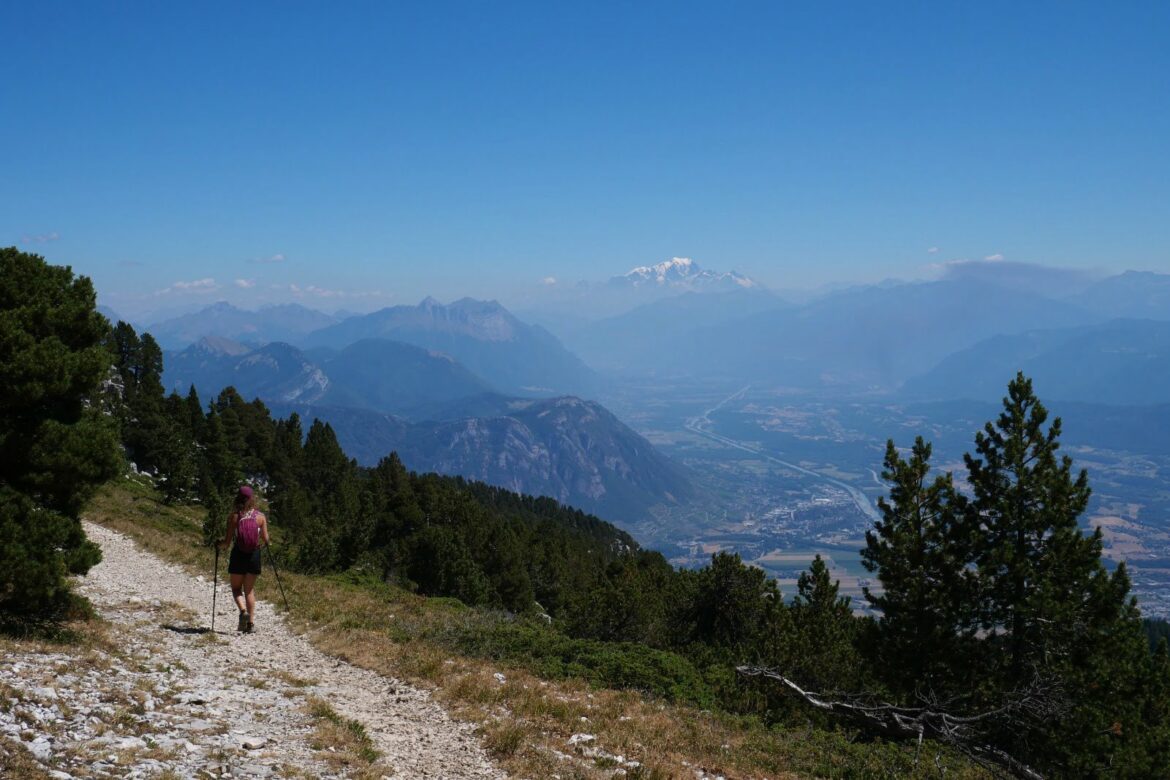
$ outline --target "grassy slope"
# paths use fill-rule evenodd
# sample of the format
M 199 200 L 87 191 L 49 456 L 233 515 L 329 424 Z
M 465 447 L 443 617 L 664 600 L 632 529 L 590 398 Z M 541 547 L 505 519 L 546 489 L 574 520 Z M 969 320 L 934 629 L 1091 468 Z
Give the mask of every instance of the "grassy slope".
M 630 777 L 691 778 L 696 767 L 731 778 L 939 776 L 932 752 L 923 751 L 922 765 L 915 767 L 913 747 L 878 743 L 854 743 L 847 734 L 810 729 L 767 729 L 756 722 L 650 698 L 635 692 L 595 688 L 580 678 L 544 679 L 534 672 L 546 663 L 501 663 L 459 652 L 469 634 L 482 635 L 504 617 L 468 608 L 451 599 L 423 598 L 384 584 L 357 581 L 343 576 L 312 577 L 280 572 L 291 609 L 291 623 L 321 650 L 351 663 L 425 687 L 457 717 L 478 724 L 487 747 L 503 767 L 517 777 L 608 778 L 614 774 L 612 760 L 577 758 L 568 764 L 561 756 L 574 751 L 565 743 L 574 732 L 596 734 L 596 747 L 643 763 Z M 212 552 L 199 546 L 202 511 L 199 507 L 166 507 L 147 483 L 128 478 L 105 486 L 86 509 L 85 518 L 130 535 L 146 548 L 197 573 L 211 576 Z M 945 753 L 939 759 L 951 778 L 971 778 L 987 776 L 961 759 Z M 257 586 L 258 596 L 280 604 L 280 596 L 269 568 Z M 493 675 L 504 673 L 504 684 Z

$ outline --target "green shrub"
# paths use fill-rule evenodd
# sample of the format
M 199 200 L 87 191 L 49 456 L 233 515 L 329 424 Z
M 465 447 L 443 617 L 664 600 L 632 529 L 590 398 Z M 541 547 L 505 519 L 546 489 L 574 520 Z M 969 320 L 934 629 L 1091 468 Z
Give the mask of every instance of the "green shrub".
M 669 700 L 710 707 L 714 700 L 712 692 L 692 663 L 678 654 L 654 649 L 635 643 L 572 639 L 545 625 L 527 620 L 501 621 L 491 625 L 478 625 L 459 634 L 456 639 L 458 650 L 467 654 L 521 665 L 542 676 L 553 679 L 576 677 L 584 679 L 594 686 L 637 690 Z

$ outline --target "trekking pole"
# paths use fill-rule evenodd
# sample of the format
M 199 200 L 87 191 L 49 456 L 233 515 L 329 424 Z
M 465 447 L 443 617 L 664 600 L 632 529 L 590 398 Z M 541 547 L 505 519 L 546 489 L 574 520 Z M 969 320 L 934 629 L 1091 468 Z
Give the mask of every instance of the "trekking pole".
M 285 603 L 286 611 L 290 610 L 286 596 L 281 583 L 273 555 L 270 548 L 270 544 L 265 543 L 265 549 L 268 554 L 269 561 L 272 566 L 274 574 L 284 602 Z
M 211 632 L 214 633 L 214 627 L 216 607 L 217 587 L 218 564 L 219 552 L 219 545 L 215 544 L 215 560 L 213 572 L 213 607 L 211 621 Z

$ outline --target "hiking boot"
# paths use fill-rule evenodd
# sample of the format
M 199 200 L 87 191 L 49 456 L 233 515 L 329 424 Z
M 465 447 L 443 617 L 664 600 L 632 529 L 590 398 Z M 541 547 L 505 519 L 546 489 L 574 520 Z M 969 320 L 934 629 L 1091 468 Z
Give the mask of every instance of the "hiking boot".
M 245 631 L 247 633 L 252 633 L 254 629 L 254 622 L 250 619 L 249 619 L 246 626 Z
M 249 620 L 246 611 L 240 611 L 237 630 L 241 632 L 245 632 L 249 630 Z

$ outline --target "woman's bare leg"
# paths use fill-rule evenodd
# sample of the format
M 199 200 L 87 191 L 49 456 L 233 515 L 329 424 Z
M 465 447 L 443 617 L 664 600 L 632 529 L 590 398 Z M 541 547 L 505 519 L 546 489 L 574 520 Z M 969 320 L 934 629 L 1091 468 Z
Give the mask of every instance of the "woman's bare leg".
M 258 576 L 250 573 L 243 576 L 243 589 L 246 599 L 246 608 L 248 615 L 249 626 L 253 623 L 255 608 L 255 604 L 254 585 Z
M 245 600 L 244 586 L 245 578 L 249 575 L 239 574 L 230 574 L 230 582 L 233 598 L 239 610 L 242 612 L 247 610 L 247 604 Z

